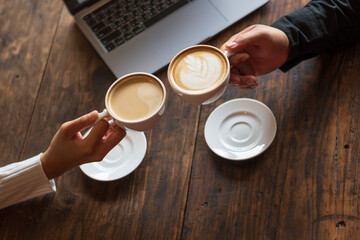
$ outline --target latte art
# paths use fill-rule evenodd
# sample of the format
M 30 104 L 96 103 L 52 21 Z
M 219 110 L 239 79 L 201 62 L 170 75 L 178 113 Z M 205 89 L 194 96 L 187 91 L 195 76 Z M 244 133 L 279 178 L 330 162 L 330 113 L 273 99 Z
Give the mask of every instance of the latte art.
M 171 88 L 182 98 L 186 101 L 197 104 L 208 104 L 214 102 L 224 93 L 229 82 L 230 74 L 230 64 L 227 56 L 218 48 L 208 45 L 196 45 L 187 48 L 179 52 L 171 61 L 168 68 L 168 78 Z
M 173 77 L 177 83 L 180 87 L 189 90 L 201 90 L 206 89 L 218 84 L 221 80 L 225 78 L 226 72 L 226 62 L 220 54 L 214 51 L 210 51 L 208 49 L 202 50 L 191 51 L 184 54 L 184 56 L 180 56 L 174 65 L 173 73 Z

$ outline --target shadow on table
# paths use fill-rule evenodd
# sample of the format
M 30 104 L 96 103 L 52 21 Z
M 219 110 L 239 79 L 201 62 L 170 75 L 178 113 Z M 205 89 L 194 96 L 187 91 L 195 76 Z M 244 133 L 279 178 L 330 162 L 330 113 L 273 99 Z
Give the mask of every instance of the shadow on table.
M 144 178 L 138 176 L 142 173 L 137 173 L 138 168 L 135 171 L 128 175 L 120 179 L 112 181 L 98 181 L 90 178 L 84 174 L 82 176 L 79 180 L 80 184 L 83 186 L 85 194 L 94 199 L 101 201 L 121 201 L 121 199 L 127 198 L 131 195 L 136 195 L 136 192 L 141 189 L 141 187 L 144 183 Z

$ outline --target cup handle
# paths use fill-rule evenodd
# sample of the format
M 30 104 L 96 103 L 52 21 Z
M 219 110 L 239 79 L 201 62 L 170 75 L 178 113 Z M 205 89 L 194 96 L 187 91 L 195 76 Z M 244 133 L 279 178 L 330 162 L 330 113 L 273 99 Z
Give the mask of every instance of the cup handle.
M 234 52 L 224 51 L 225 56 L 228 58 L 237 53 Z
M 101 120 L 108 117 L 111 117 L 107 110 L 105 109 L 103 112 L 99 113 L 98 117 L 94 124 L 94 125 L 98 123 Z M 118 125 L 120 127 L 125 130 L 127 129 L 123 126 L 118 124 L 112 119 L 111 118 L 108 122 L 110 126 Z
M 112 126 L 116 125 L 115 121 L 112 119 L 108 121 L 109 125 Z
M 107 110 L 105 109 L 104 111 L 98 114 L 98 117 L 94 124 L 96 124 L 101 120 L 105 118 L 110 116 Z

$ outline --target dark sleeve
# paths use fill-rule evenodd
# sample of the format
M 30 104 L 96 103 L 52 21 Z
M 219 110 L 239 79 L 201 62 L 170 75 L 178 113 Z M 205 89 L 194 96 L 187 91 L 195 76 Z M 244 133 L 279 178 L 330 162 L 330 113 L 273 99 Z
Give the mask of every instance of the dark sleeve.
M 281 30 L 287 35 L 290 45 L 290 50 L 288 58 L 285 64 L 279 68 L 283 71 L 287 71 L 302 61 L 315 56 L 322 52 L 341 46 L 349 45 L 360 39 L 360 0 L 312 0 L 307 5 L 291 14 L 284 16 L 271 25 Z

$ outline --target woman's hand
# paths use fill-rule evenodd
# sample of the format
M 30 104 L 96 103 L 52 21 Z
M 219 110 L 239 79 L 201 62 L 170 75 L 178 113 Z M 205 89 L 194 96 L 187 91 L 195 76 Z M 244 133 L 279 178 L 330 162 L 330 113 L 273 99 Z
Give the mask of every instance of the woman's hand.
M 40 159 L 45 173 L 49 179 L 57 177 L 73 167 L 86 163 L 102 160 L 110 150 L 124 138 L 126 134 L 125 130 L 117 126 L 109 126 L 109 122 L 102 120 L 95 125 L 87 137 L 83 137 L 80 132 L 95 123 L 98 116 L 98 111 L 94 111 L 76 119 L 63 124 L 55 135 L 45 153 L 41 155 Z

